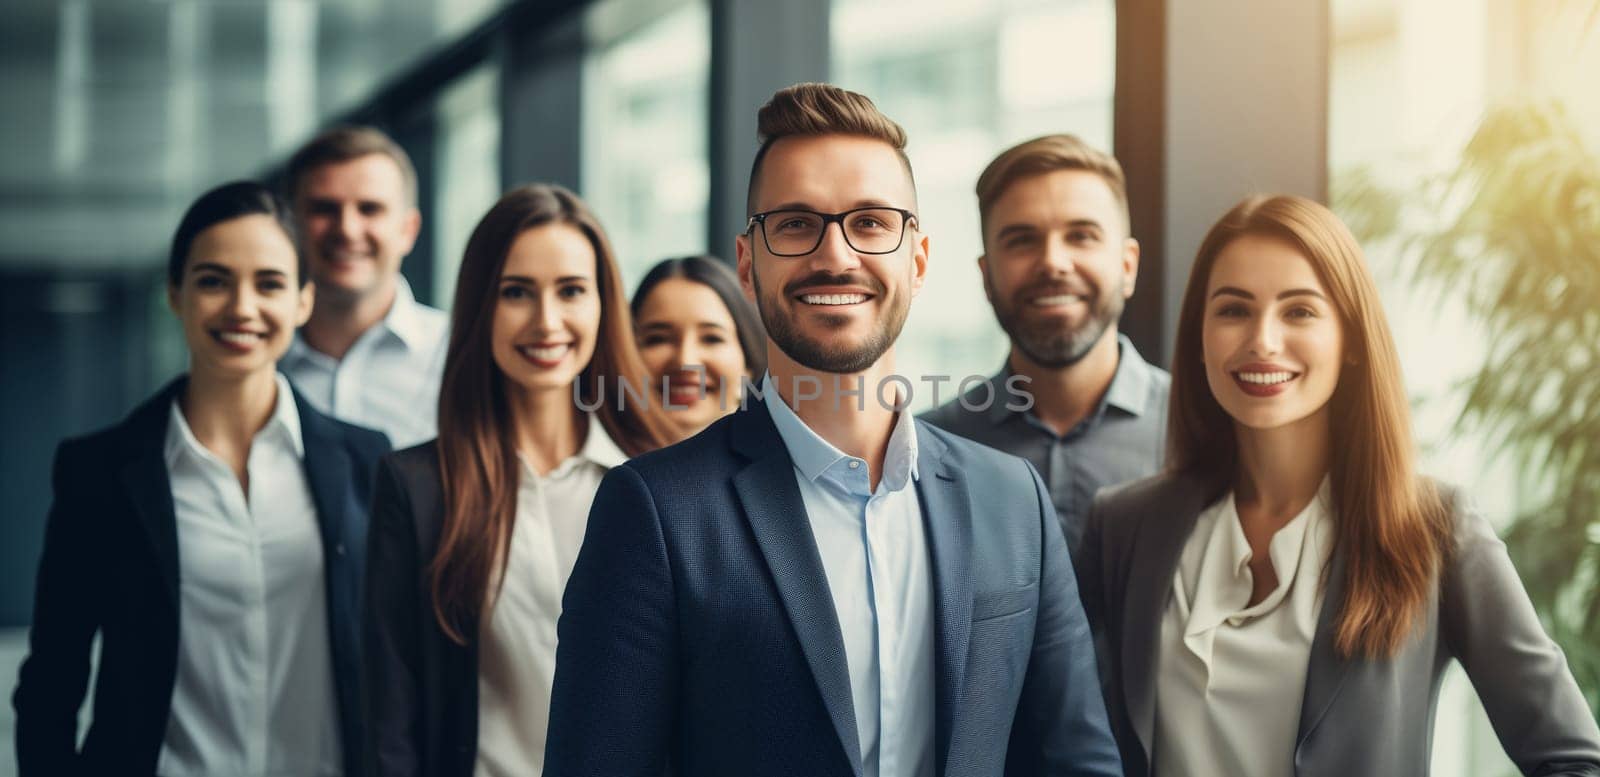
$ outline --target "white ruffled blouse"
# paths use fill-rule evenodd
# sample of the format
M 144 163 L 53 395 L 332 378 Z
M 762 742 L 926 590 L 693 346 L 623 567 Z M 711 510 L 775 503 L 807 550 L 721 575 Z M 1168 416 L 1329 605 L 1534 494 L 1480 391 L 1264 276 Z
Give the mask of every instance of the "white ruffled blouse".
M 1233 494 L 1229 494 L 1202 513 L 1184 547 L 1162 623 L 1158 668 L 1153 761 L 1157 777 L 1229 775 L 1233 777 L 1277 777 L 1294 774 L 1294 755 L 1309 656 L 1323 602 L 1322 572 L 1334 542 L 1329 484 L 1325 479 L 1311 503 L 1274 535 L 1268 549 L 1279 584 L 1259 603 L 1247 607 L 1253 589 L 1252 552 L 1241 526 Z

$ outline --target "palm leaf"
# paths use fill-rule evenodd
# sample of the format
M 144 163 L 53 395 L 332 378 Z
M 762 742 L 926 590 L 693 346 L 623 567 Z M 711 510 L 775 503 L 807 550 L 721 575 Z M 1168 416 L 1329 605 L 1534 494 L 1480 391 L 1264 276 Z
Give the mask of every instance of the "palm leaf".
M 1563 648 L 1592 708 L 1600 712 L 1600 493 L 1600 162 L 1558 103 L 1506 106 L 1488 112 L 1451 171 L 1402 191 L 1385 190 L 1368 171 L 1342 176 L 1334 201 L 1363 241 L 1395 240 L 1409 261 L 1409 281 L 1420 293 L 1458 296 L 1489 333 L 1484 363 L 1459 386 L 1465 400 L 1456 429 L 1490 441 L 1490 454 L 1513 467 L 1525 492 L 1546 497 L 1521 509 L 1506 533 L 1507 544 L 1546 627 Z

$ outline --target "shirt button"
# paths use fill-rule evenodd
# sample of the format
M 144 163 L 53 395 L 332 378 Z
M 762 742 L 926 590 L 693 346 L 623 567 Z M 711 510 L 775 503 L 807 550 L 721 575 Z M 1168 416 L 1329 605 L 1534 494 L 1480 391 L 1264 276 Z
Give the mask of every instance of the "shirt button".
M 860 462 L 855 460 L 851 460 L 848 465 L 852 469 L 858 469 L 860 466 Z
M 345 555 L 345 546 L 342 542 L 335 545 L 335 554 L 341 557 Z

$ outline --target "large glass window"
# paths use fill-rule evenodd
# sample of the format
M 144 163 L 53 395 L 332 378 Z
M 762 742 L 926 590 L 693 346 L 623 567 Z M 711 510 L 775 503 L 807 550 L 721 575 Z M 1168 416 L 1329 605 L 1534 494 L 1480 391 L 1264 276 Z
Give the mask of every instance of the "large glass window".
M 474 227 L 499 198 L 501 191 L 499 160 L 501 125 L 498 99 L 499 69 L 487 63 L 451 85 L 440 97 L 437 107 L 438 128 L 436 200 L 435 213 L 424 215 L 435 220 L 433 248 L 435 301 L 440 308 L 448 308 L 452 303 L 457 273 L 468 240 Z
M 897 367 L 903 374 L 986 375 L 1001 367 L 1008 345 L 985 298 L 976 261 L 982 250 L 974 187 L 979 173 L 997 153 L 1016 142 L 1051 132 L 1070 132 L 1101 148 L 1110 148 L 1115 34 L 1113 0 L 1003 0 L 995 3 L 964 0 L 833 0 L 831 20 L 832 81 L 866 95 L 909 133 L 908 152 L 916 172 L 922 224 L 930 239 L 929 275 L 897 346 Z M 931 398 L 924 383 L 918 386 L 913 408 L 926 409 Z
M 590 52 L 584 68 L 582 191 L 611 237 L 629 291 L 650 266 L 662 258 L 705 252 L 709 172 L 707 158 L 710 35 L 708 10 L 704 0 L 663 4 L 644 0 L 605 0 L 591 8 L 585 21 Z
M 1600 72 L 1600 25 L 1591 3 L 1562 0 L 1333 0 L 1328 161 L 1333 204 L 1362 240 L 1380 286 L 1405 369 L 1425 471 L 1462 486 L 1500 528 L 1548 629 L 1561 642 L 1593 705 L 1600 688 L 1600 624 L 1593 618 L 1600 543 L 1600 315 L 1595 280 L 1600 253 L 1600 97 L 1593 75 Z M 1514 773 L 1461 672 L 1447 679 L 1439 706 L 1434 773 L 1486 776 Z

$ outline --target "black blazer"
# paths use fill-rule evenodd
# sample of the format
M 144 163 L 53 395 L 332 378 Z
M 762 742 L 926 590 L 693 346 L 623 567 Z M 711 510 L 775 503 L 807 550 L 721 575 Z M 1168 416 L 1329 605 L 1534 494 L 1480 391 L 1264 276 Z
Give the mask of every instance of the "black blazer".
M 450 641 L 435 619 L 426 568 L 434 558 L 445 514 L 436 440 L 385 456 L 379 464 L 373 505 L 364 627 L 368 733 L 365 758 L 375 776 L 471 777 L 475 765 L 478 728 L 478 653 L 475 629 L 468 632 L 467 646 Z
M 21 777 L 153 774 L 165 736 L 176 677 L 179 621 L 179 548 L 171 487 L 163 455 L 171 405 L 187 381 L 179 377 L 114 427 L 60 444 L 53 468 L 53 496 L 38 574 L 28 656 L 22 665 L 15 695 L 17 756 Z M 296 393 L 309 487 L 316 505 L 325 555 L 328 623 L 347 774 L 360 774 L 359 607 L 371 478 L 377 459 L 390 448 L 384 435 L 322 416 Z M 98 631 L 103 645 L 94 688 L 93 717 L 81 749 L 77 745 L 78 713 L 89 682 L 89 648 Z
M 1483 703 L 1504 749 L 1525 775 L 1600 775 L 1600 733 L 1559 649 L 1544 632 L 1503 545 L 1486 519 L 1464 506 L 1451 489 L 1442 490 L 1453 514 L 1454 540 L 1437 586 L 1437 597 L 1409 641 L 1394 657 L 1379 659 L 1341 658 L 1333 648 L 1333 633 L 1343 598 L 1342 553 L 1333 552 L 1323 605 L 1310 653 L 1295 755 L 1295 777 L 1418 776 L 1429 774 L 1433 719 L 1441 675 L 1451 659 L 1461 663 Z M 1160 626 L 1182 551 L 1201 513 L 1223 495 L 1190 475 L 1161 475 L 1100 492 L 1091 510 L 1078 561 L 1082 596 L 1104 656 L 1100 662 L 1108 710 L 1129 777 L 1144 777 L 1160 757 L 1153 744 Z

